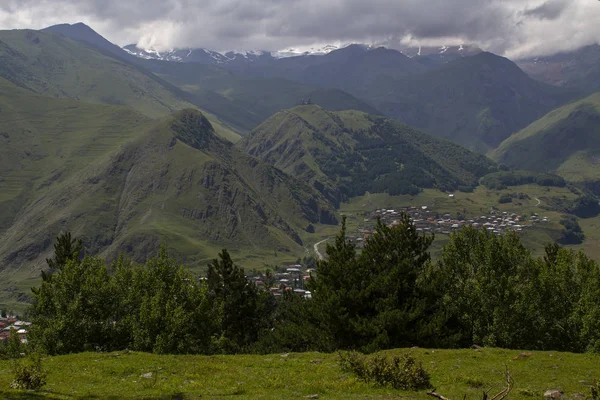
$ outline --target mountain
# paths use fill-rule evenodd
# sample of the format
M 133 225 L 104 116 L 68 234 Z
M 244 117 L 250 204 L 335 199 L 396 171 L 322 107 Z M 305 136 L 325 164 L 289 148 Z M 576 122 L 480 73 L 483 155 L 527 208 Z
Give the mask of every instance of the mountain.
M 406 125 L 381 117 L 354 111 L 331 112 L 314 105 L 304 105 L 280 112 L 266 121 L 237 144 L 250 154 L 265 161 L 315 187 L 327 198 L 338 203 L 354 196 L 362 195 L 366 192 L 387 192 L 391 194 L 417 193 L 422 188 L 437 188 L 447 190 L 476 186 L 479 177 L 495 169 L 494 164 L 484 156 L 469 151 L 448 141 L 433 137 Z
M 278 77 L 321 88 L 335 88 L 346 92 L 366 102 L 385 115 L 472 149 L 484 153 L 496 147 L 511 134 L 523 128 L 549 111 L 581 96 L 581 91 L 575 89 L 557 88 L 534 80 L 521 70 L 510 60 L 490 53 L 473 51 L 475 55 L 460 57 L 448 62 L 425 61 L 419 57 L 409 57 L 394 50 L 353 45 L 322 56 L 293 57 L 277 60 L 267 65 L 254 65 L 235 72 L 247 76 Z
M 600 92 L 581 100 L 554 110 L 504 141 L 490 156 L 500 163 L 517 168 L 556 173 L 569 181 L 582 182 L 595 182 L 600 181 Z
M 193 95 L 195 104 L 233 125 L 242 131 L 249 131 L 280 110 L 293 107 L 304 102 L 310 102 L 334 111 L 352 109 L 377 114 L 382 114 L 373 107 L 351 95 L 338 89 L 318 88 L 278 78 L 259 78 L 240 76 L 218 67 L 191 63 L 179 63 L 156 61 L 147 61 L 146 67 L 164 80 Z
M 474 150 L 485 152 L 496 147 L 511 134 L 523 128 L 549 111 L 579 96 L 578 91 L 553 87 L 533 80 L 508 59 L 484 52 L 471 57 L 461 58 L 436 69 L 394 80 L 383 80 L 367 87 L 363 93 L 350 92 L 370 102 L 385 115 L 422 129 L 437 136 L 443 137 Z
M 179 98 L 158 82 L 128 65 L 103 55 L 89 48 L 55 33 L 27 30 L 16 30 L 12 31 L 0 31 L 0 76 L 20 86 L 44 95 L 56 97 L 67 97 L 89 102 L 112 104 L 128 105 L 147 115 L 165 115 L 175 110 L 190 107 L 191 104 Z
M 115 57 L 99 48 L 81 41 L 75 41 L 61 34 L 50 31 L 14 30 L 0 32 L 0 77 L 7 79 L 17 85 L 42 95 L 60 98 L 70 98 L 86 102 L 129 106 L 147 116 L 154 118 L 165 116 L 174 111 L 197 106 L 188 100 L 193 100 L 189 95 L 146 70 Z M 207 115 L 220 135 L 233 141 L 239 140 L 239 135 L 213 115 Z M 85 27 L 79 25 L 70 27 L 80 32 L 90 33 Z M 94 34 L 86 38 L 97 38 Z
M 48 27 L 42 30 L 46 32 L 52 32 L 80 42 L 83 42 L 88 44 L 110 56 L 116 57 L 129 63 L 137 63 L 137 58 L 124 51 L 118 46 L 112 43 L 97 33 L 90 27 L 83 23 L 77 23 L 73 24 L 61 24 Z
M 307 67 L 291 78 L 303 83 L 323 87 L 334 87 L 358 95 L 362 95 L 369 91 L 371 87 L 384 80 L 394 79 L 422 72 L 426 69 L 414 60 L 397 51 L 384 48 L 367 49 L 360 46 L 351 46 L 344 49 L 334 51 L 322 57 L 324 61 Z
M 67 230 L 84 239 L 86 247 L 91 254 L 100 254 L 113 258 L 122 252 L 141 262 L 152 253 L 160 242 L 166 243 L 178 257 L 193 266 L 202 266 L 223 247 L 231 249 L 235 257 L 242 258 L 251 253 L 256 257 L 273 257 L 274 252 L 295 255 L 303 251 L 302 238 L 309 223 L 337 223 L 333 206 L 312 187 L 249 155 L 217 136 L 210 122 L 199 111 L 183 110 L 159 120 L 153 120 L 127 107 L 84 103 L 79 101 L 40 96 L 0 78 L 0 278 L 2 288 L 12 292 L 29 279 L 37 278 L 52 247 L 53 236 Z
M 467 56 L 470 56 L 478 54 L 484 50 L 474 45 L 460 44 L 462 45 L 446 46 L 446 45 L 435 47 L 437 46 L 404 46 L 399 49 L 402 53 L 412 58 L 417 57 L 428 57 L 444 59 L 448 61 Z
M 220 53 L 204 49 L 177 49 L 161 52 L 151 49 L 142 49 L 133 44 L 122 47 L 124 51 L 132 55 L 144 59 L 177 62 L 190 62 L 206 64 L 221 64 L 226 63 L 230 60 Z
M 318 56 L 323 55 L 348 46 L 326 45 L 320 47 L 302 48 L 291 48 L 279 51 L 270 52 L 257 50 L 247 51 L 228 51 L 223 53 L 203 48 L 177 48 L 164 51 L 160 51 L 150 48 L 145 49 L 139 47 L 135 44 L 130 44 L 123 47 L 126 52 L 134 56 L 144 59 L 176 62 L 189 63 L 187 62 L 217 65 L 246 62 L 248 63 L 261 62 L 267 62 L 279 59 L 285 58 L 305 56 Z
M 226 131 L 227 127 L 219 127 L 223 122 L 240 133 L 247 132 L 281 109 L 288 108 L 308 100 L 332 110 L 355 109 L 376 114 L 381 114 L 376 109 L 364 102 L 348 94 L 336 89 L 320 89 L 276 78 L 242 77 L 208 62 L 204 58 L 219 57 L 218 53 L 207 51 L 201 49 L 160 53 L 151 53 L 152 57 L 138 54 L 141 58 L 130 55 L 136 47 L 126 46 L 125 51 L 108 41 L 85 24 L 64 24 L 47 28 L 46 31 L 54 32 L 86 45 L 108 57 L 115 58 L 131 68 L 145 74 L 179 97 L 217 117 L 220 121 L 210 116 L 211 121 L 220 131 Z M 236 55 L 227 53 L 229 68 L 244 64 L 244 60 L 252 60 L 252 54 L 246 53 L 239 61 Z M 164 60 L 176 60 L 187 55 L 187 62 L 162 61 Z M 236 140 L 236 135 L 228 132 L 228 136 Z
M 600 45 L 594 44 L 574 51 L 561 53 L 550 56 L 519 60 L 517 62 L 522 69 L 534 78 L 541 81 L 552 85 L 578 88 L 589 92 L 600 91 Z

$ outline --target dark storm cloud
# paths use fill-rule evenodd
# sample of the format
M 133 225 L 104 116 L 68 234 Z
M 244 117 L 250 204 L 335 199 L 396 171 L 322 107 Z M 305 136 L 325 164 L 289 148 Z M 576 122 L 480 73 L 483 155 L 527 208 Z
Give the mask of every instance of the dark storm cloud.
M 560 17 L 563 12 L 567 8 L 569 0 L 549 0 L 534 8 L 525 11 L 524 15 L 537 18 L 550 20 L 554 20 Z
M 504 54 L 545 53 L 598 41 L 600 33 L 597 22 L 600 17 L 600 2 L 592 0 L 310 0 L 22 0 L 0 0 L 0 28 L 34 27 L 39 28 L 55 23 L 83 21 L 111 40 L 120 44 L 134 42 L 159 48 L 196 46 L 217 49 L 261 49 L 272 50 L 334 41 L 347 42 L 386 43 L 392 40 L 409 40 L 413 43 L 455 42 L 476 43 L 489 50 Z

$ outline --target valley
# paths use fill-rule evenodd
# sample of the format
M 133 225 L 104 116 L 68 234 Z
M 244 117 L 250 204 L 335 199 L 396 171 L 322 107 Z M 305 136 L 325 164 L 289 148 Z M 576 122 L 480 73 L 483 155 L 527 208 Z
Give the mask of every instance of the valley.
M 2 130 L 0 138 L 0 206 L 2 304 L 20 308 L 29 300 L 28 289 L 37 283 L 54 236 L 67 229 L 84 238 L 87 251 L 113 259 L 123 253 L 141 262 L 162 242 L 195 271 L 202 273 L 221 247 L 227 247 L 235 259 L 252 269 L 289 263 L 308 255 L 325 257 L 325 243 L 336 235 L 341 217 L 346 216 L 353 232 L 365 227 L 359 223 L 378 209 L 426 206 L 437 214 L 471 219 L 491 212 L 548 215 L 550 223 L 522 232 L 523 240 L 538 255 L 546 244 L 560 239 L 565 211 L 555 204 L 573 201 L 578 197 L 565 188 L 529 186 L 491 190 L 479 184 L 482 177 L 499 169 L 493 161 L 445 139 L 488 153 L 493 160 L 514 168 L 554 172 L 587 190 L 596 191 L 592 144 L 585 141 L 559 161 L 543 162 L 548 153 L 521 162 L 516 146 L 538 136 L 532 131 L 563 122 L 572 130 L 589 132 L 594 123 L 595 96 L 560 108 L 496 146 L 508 134 L 579 93 L 575 89 L 550 87 L 529 79 L 513 62 L 480 50 L 448 53 L 447 57 L 408 57 L 394 50 L 352 45 L 318 55 L 250 59 L 220 65 L 200 61 L 176 62 L 137 56 L 114 45 L 84 24 L 64 24 L 41 31 L 20 30 L 0 32 Z M 492 87 L 478 88 L 489 83 L 520 92 L 518 102 Z M 586 232 L 586 240 L 576 248 L 595 251 L 595 232 Z M 437 255 L 448 238 L 444 229 L 433 244 Z M 580 220 L 582 226 L 594 231 L 595 217 Z M 498 200 L 521 193 L 526 195 L 503 204 Z M 419 108 L 418 116 L 404 106 Z M 462 121 L 451 129 L 455 116 Z M 391 95 L 381 96 L 381 91 L 391 89 Z M 184 110 L 200 109 L 196 115 Z M 535 154 L 529 147 L 523 153 Z
M 582 1 L 471 2 L 447 1 L 423 7 L 415 2 L 271 2 L 248 5 L 241 2 L 105 2 L 58 0 L 49 2 L 15 2 L 0 6 L 0 397 L 9 399 L 166 398 L 446 399 L 599 399 L 600 385 L 600 46 L 594 32 L 597 13 Z

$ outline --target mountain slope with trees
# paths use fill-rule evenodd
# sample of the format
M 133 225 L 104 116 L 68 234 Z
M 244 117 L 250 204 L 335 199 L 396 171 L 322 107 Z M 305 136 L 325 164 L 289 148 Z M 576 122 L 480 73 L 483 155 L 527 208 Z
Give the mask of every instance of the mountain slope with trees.
M 2 128 L 0 135 L 0 261 L 3 283 L 9 286 L 36 275 L 51 246 L 52 236 L 69 229 L 84 239 L 87 248 L 94 253 L 101 253 L 113 258 L 123 252 L 143 261 L 152 247 L 163 241 L 178 254 L 194 264 L 212 255 L 215 247 L 227 246 L 237 258 L 251 250 L 256 255 L 302 251 L 300 233 L 311 223 L 337 223 L 334 207 L 313 188 L 246 154 L 218 136 L 209 121 L 198 111 L 184 110 L 156 122 L 126 107 L 89 104 L 67 99 L 53 99 L 37 95 L 4 81 L 0 102 L 2 109 Z
M 331 199 L 339 201 L 368 192 L 387 192 L 391 194 L 417 193 L 422 188 L 435 187 L 441 190 L 453 190 L 477 185 L 477 179 L 495 169 L 494 164 L 484 156 L 469 151 L 448 141 L 433 137 L 413 128 L 385 118 L 354 111 L 331 112 L 314 105 L 307 105 L 280 112 L 259 126 L 238 144 L 251 154 L 311 184 Z

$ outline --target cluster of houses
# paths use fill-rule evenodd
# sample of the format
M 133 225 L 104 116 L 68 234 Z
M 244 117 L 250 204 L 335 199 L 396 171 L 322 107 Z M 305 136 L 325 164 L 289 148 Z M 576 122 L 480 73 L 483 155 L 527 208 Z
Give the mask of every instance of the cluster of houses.
M 503 212 L 492 209 L 489 214 L 467 219 L 449 214 L 440 214 L 432 210 L 427 206 L 420 207 L 407 207 L 399 209 L 379 209 L 372 212 L 364 219 L 365 226 L 370 224 L 371 226 L 359 229 L 357 234 L 348 238 L 359 247 L 363 246 L 366 239 L 374 233 L 373 222 L 379 219 L 388 226 L 392 227 L 400 224 L 399 218 L 401 213 L 405 213 L 409 216 L 417 231 L 422 232 L 446 235 L 468 226 L 480 229 L 485 229 L 500 236 L 509 231 L 520 233 L 539 223 L 545 223 L 549 222 L 548 218 L 539 216 L 535 214 L 527 217 L 513 213 Z
M 270 291 L 275 296 L 282 296 L 286 291 L 307 298 L 311 298 L 312 296 L 311 292 L 305 289 L 305 284 L 306 280 L 310 279 L 310 275 L 315 269 L 305 269 L 301 264 L 294 264 L 285 266 L 285 272 L 275 272 L 270 279 L 264 275 L 252 277 L 250 278 L 259 288 Z
M 10 336 L 10 332 L 13 328 L 19 336 L 22 343 L 27 343 L 27 333 L 31 322 L 22 321 L 14 317 L 7 316 L 6 318 L 0 318 L 0 341 L 8 340 Z

